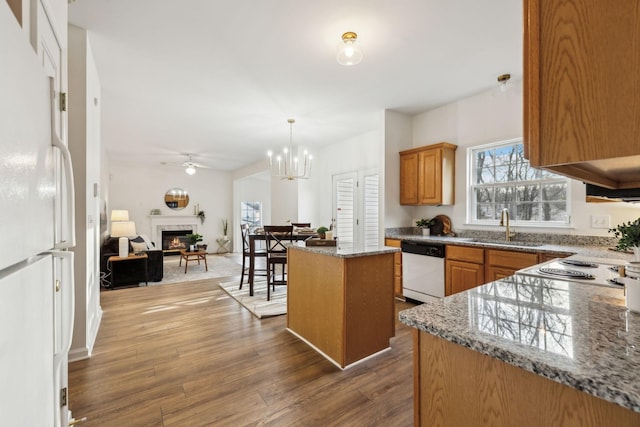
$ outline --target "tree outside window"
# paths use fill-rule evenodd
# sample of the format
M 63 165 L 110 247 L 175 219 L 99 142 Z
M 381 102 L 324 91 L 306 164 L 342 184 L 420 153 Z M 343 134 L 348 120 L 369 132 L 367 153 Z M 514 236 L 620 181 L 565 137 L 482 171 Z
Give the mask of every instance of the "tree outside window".
M 568 197 L 568 186 L 569 180 L 565 177 L 543 170 L 531 167 L 528 160 L 524 158 L 524 148 L 520 139 L 470 149 L 471 181 L 471 190 L 469 194 L 471 210 L 471 220 L 477 223 L 498 221 L 502 208 L 507 208 L 514 222 L 529 223 L 567 223 L 569 218 Z

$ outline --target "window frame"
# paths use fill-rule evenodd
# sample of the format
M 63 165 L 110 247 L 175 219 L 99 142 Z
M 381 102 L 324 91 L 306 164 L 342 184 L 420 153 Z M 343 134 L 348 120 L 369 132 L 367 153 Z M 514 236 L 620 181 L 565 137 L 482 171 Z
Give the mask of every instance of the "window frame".
M 263 203 L 260 201 L 240 201 L 240 224 L 249 224 L 251 231 L 263 226 Z M 252 218 L 246 218 L 243 216 L 245 209 L 245 205 L 255 205 L 255 204 L 259 205 L 259 209 L 252 209 L 253 212 L 258 212 L 258 216 L 257 223 L 255 220 L 257 215 L 253 215 Z M 254 221 L 249 221 L 250 219 L 254 219 Z
M 499 225 L 499 219 L 484 220 L 476 218 L 477 206 L 475 198 L 475 189 L 477 186 L 474 182 L 475 171 L 474 156 L 475 151 L 507 146 L 519 144 L 523 144 L 523 137 L 516 138 L 467 147 L 467 162 L 466 169 L 467 177 L 466 181 L 467 223 L 473 225 Z M 551 178 L 541 178 L 525 182 L 529 183 L 556 182 L 563 182 L 566 186 L 566 212 L 564 221 L 519 221 L 515 217 L 511 217 L 510 226 L 545 228 L 567 228 L 572 227 L 571 202 L 571 180 L 565 176 L 554 174 L 555 176 Z M 509 184 L 500 183 L 492 186 L 495 188 L 504 186 Z M 554 172 L 546 171 L 549 174 Z

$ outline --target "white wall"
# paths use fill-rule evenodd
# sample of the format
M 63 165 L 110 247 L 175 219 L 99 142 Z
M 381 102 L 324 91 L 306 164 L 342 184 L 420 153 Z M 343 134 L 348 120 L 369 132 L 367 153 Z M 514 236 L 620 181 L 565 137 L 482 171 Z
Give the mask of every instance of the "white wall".
M 124 209 L 129 211 L 130 219 L 135 222 L 137 232 L 151 237 L 151 232 L 149 214 L 152 209 L 160 209 L 162 215 L 194 215 L 194 206 L 198 203 L 200 210 L 205 211 L 206 217 L 204 224 L 198 224 L 197 232 L 203 235 L 203 242 L 209 245 L 209 251 L 215 251 L 217 247 L 216 238 L 223 237 L 222 219 L 228 219 L 229 230 L 234 230 L 232 197 L 232 184 L 231 173 L 199 168 L 194 175 L 187 175 L 183 168 L 163 165 L 156 167 L 146 167 L 125 162 L 120 159 L 110 158 L 108 216 L 113 209 Z M 189 205 L 184 209 L 175 211 L 167 207 L 164 202 L 164 194 L 173 187 L 185 189 L 190 195 Z
M 384 209 L 385 215 L 385 227 L 401 227 L 411 223 L 412 220 L 413 208 L 408 208 L 399 204 L 400 194 L 400 167 L 399 152 L 408 149 L 412 148 L 413 135 L 412 120 L 411 116 L 388 110 L 386 110 L 384 127 L 385 141 L 385 205 Z
M 99 194 L 94 193 L 94 185 L 101 181 L 100 103 L 101 99 L 99 78 L 92 53 L 89 39 L 85 30 L 74 26 L 69 26 L 69 146 L 74 166 L 74 179 L 76 198 L 76 246 L 73 250 L 75 254 L 75 322 L 73 339 L 69 360 L 76 360 L 90 356 L 97 334 L 102 313 L 100 305 L 99 253 L 100 233 L 100 201 Z
M 467 180 L 466 167 L 466 148 L 472 146 L 522 137 L 522 107 L 523 103 L 521 82 L 515 82 L 513 89 L 505 93 L 494 90 L 484 92 L 418 115 L 413 118 L 413 146 L 416 147 L 444 141 L 459 145 L 456 154 L 456 201 L 454 206 L 408 208 L 413 217 L 411 222 L 406 222 L 403 226 L 412 226 L 417 218 L 445 214 L 451 218 L 454 230 L 465 229 L 486 229 L 501 230 L 496 226 L 477 226 L 465 225 Z M 571 189 L 571 206 L 573 225 L 569 228 L 518 228 L 525 232 L 543 232 L 569 234 L 611 236 L 606 229 L 590 228 L 590 215 L 611 215 L 611 226 L 640 216 L 640 206 L 621 203 L 585 203 L 585 186 L 580 182 L 572 180 Z

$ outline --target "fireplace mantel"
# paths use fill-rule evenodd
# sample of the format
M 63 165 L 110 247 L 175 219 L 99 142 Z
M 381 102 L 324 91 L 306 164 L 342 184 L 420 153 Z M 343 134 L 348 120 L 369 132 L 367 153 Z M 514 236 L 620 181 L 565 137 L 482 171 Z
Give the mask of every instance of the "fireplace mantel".
M 195 215 L 147 215 L 150 220 L 151 236 L 151 240 L 157 244 L 161 238 L 161 230 L 178 230 L 186 228 L 192 229 L 194 233 L 198 233 L 199 216 Z

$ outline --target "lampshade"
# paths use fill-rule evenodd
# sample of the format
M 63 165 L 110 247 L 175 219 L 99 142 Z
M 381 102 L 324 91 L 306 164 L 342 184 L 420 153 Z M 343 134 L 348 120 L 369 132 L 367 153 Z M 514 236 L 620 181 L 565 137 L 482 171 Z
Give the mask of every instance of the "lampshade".
M 353 32 L 345 32 L 342 36 L 342 42 L 338 45 L 337 61 L 340 65 L 349 66 L 355 65 L 361 62 L 363 55 L 360 45 L 357 41 L 357 34 Z
M 129 219 L 129 215 L 128 210 L 112 210 L 111 215 L 111 221 L 128 221 Z
M 121 221 L 119 222 L 112 222 L 112 226 L 111 235 L 113 237 L 127 237 L 134 236 L 138 233 L 136 233 L 135 223 L 132 221 Z

